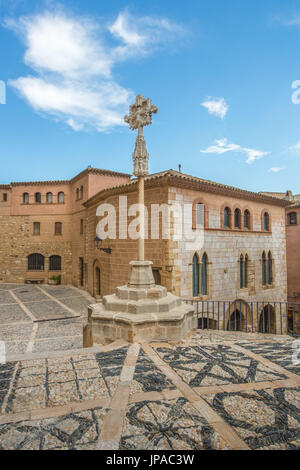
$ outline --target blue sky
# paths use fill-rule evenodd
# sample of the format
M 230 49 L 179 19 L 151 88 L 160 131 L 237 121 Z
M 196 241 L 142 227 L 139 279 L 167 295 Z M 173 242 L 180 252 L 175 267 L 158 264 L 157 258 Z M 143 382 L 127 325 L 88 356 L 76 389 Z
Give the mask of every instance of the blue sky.
M 145 129 L 151 172 L 182 166 L 184 172 L 209 179 L 255 191 L 284 191 L 288 189 L 300 194 L 299 174 L 300 160 L 300 104 L 292 103 L 292 84 L 300 78 L 300 1 L 283 0 L 194 0 L 110 1 L 74 0 L 70 1 L 0 0 L 0 79 L 6 83 L 6 105 L 0 105 L 0 182 L 69 178 L 88 166 L 131 172 L 135 135 L 122 121 L 136 94 L 141 93 L 150 98 L 159 109 L 152 126 Z

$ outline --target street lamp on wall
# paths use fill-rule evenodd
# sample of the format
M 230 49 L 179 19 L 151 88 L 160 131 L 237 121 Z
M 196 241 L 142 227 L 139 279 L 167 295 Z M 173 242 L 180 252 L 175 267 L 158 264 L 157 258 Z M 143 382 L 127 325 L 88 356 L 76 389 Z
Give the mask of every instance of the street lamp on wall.
M 103 248 L 101 247 L 102 243 L 102 239 L 97 236 L 96 236 L 94 240 L 95 246 L 98 250 L 102 251 L 110 255 L 112 252 L 112 248 Z
M 167 265 L 165 268 L 168 273 L 172 273 L 173 271 L 173 266 L 171 265 Z

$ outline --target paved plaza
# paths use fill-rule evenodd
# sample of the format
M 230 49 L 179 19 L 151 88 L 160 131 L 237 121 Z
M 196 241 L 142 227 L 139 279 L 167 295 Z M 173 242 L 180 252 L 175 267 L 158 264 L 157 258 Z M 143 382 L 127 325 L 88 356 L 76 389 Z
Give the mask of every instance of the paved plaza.
M 119 341 L 108 345 L 79 350 L 26 353 L 23 359 L 9 362 L 0 366 L 0 449 L 76 449 L 141 450 L 274 449 L 300 449 L 300 365 L 292 364 L 293 338 L 233 333 L 198 331 L 193 337 L 180 343 L 129 344 Z
M 96 301 L 85 292 L 71 286 L 58 286 L 19 284 L 0 284 L 0 340 L 5 342 L 8 358 L 20 354 L 51 351 L 56 350 L 67 350 L 77 348 L 82 348 L 82 326 L 84 319 L 87 315 L 87 306 Z

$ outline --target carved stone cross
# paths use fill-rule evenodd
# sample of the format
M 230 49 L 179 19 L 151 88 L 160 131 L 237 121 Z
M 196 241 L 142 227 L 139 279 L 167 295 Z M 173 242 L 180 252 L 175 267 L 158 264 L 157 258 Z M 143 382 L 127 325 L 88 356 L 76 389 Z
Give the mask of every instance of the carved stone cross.
M 148 163 L 149 155 L 147 151 L 146 146 L 145 140 L 143 136 L 143 127 L 152 124 L 152 114 L 156 114 L 158 112 L 158 108 L 154 106 L 149 98 L 145 99 L 140 93 L 136 98 L 136 103 L 130 106 L 130 110 L 129 117 L 127 114 L 124 119 L 129 125 L 132 130 L 138 129 L 139 133 L 137 137 L 136 143 L 135 150 L 133 154 L 134 168 L 133 172 L 136 177 L 145 176 L 149 174 L 148 167 Z

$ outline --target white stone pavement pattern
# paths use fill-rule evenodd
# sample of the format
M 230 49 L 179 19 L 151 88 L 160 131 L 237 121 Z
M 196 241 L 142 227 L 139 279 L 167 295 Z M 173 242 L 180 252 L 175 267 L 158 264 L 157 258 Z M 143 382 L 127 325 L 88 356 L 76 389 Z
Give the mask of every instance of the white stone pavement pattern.
M 138 449 L 155 450 L 258 449 L 300 449 L 300 366 L 292 364 L 293 342 L 291 338 L 228 332 L 199 331 L 182 342 L 127 343 L 120 340 L 109 345 L 77 350 L 28 353 L 22 358 L 0 366 L 0 449 L 84 449 L 133 450 Z
M 85 292 L 72 286 L 57 286 L 17 284 L 0 284 L 0 341 L 5 341 L 7 357 L 26 353 L 82 348 L 82 325 L 87 315 L 87 307 L 96 300 Z

